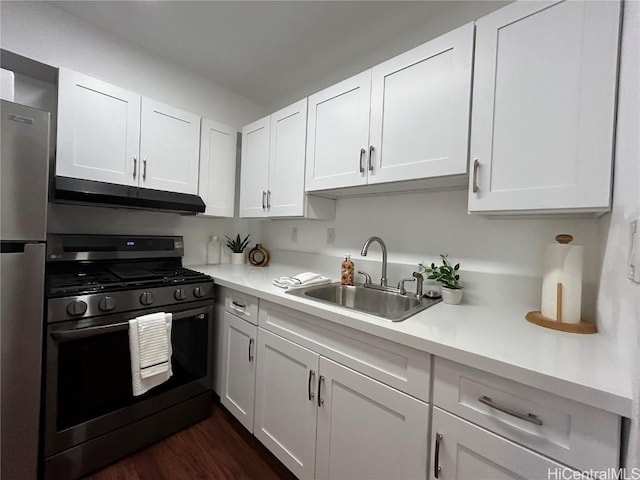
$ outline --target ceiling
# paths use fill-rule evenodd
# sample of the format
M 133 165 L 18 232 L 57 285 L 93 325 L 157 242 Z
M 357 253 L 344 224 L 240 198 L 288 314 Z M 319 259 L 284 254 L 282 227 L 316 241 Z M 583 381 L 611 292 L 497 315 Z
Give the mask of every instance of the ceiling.
M 456 6 L 457 1 L 237 1 L 54 1 L 50 3 L 150 52 L 197 73 L 262 105 L 269 105 L 288 93 L 299 89 L 331 71 L 345 66 L 359 56 L 424 23 L 428 19 Z

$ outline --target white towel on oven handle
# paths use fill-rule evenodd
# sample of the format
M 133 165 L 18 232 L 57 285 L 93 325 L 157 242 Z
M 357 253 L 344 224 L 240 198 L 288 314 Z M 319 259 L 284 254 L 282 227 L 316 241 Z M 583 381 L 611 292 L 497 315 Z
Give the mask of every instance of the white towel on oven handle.
M 142 395 L 150 389 L 168 380 L 172 375 L 171 359 L 172 353 L 171 339 L 172 313 L 158 312 L 129 320 L 129 343 L 131 358 L 132 388 L 134 396 Z

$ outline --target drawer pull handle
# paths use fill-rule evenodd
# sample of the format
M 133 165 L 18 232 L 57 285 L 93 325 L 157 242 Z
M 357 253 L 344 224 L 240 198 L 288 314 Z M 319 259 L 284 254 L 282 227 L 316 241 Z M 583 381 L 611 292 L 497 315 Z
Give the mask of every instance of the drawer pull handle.
M 484 396 L 478 398 L 479 402 L 484 404 L 490 407 L 512 416 L 534 424 L 540 426 L 544 423 L 534 414 L 530 413 L 524 413 L 518 412 L 507 407 L 502 406 L 495 403 L 493 401 L 490 397 Z
M 137 158 L 135 155 L 133 158 L 133 179 L 135 179 L 137 174 Z
M 246 305 L 235 301 L 232 301 L 231 304 L 232 308 L 236 309 L 237 310 L 244 310 L 246 307 Z
M 369 149 L 368 168 L 369 171 L 373 171 L 374 170 L 373 163 L 373 158 L 372 160 L 373 153 L 375 149 L 373 145 L 370 145 Z
M 435 478 L 439 478 L 439 474 L 441 473 L 441 468 L 439 464 L 440 445 L 443 438 L 443 435 L 439 433 L 436 433 L 435 453 L 434 456 L 434 476 Z
M 365 172 L 365 169 L 363 163 L 363 158 L 366 153 L 366 150 L 363 148 L 361 148 L 360 153 L 360 159 L 359 170 L 361 174 Z
M 312 384 L 314 376 L 315 376 L 315 371 L 310 369 L 309 373 L 308 384 L 308 397 L 309 401 L 312 401 L 315 395 L 315 394 L 311 389 Z
M 266 208 L 266 192 L 264 189 L 262 192 L 262 209 L 265 210 Z
M 249 363 L 253 362 L 254 357 L 253 355 L 252 348 L 254 341 L 253 337 L 252 339 L 251 337 L 249 341 L 248 351 L 248 355 Z
M 322 407 L 324 403 L 324 399 L 322 399 L 321 394 L 322 393 L 321 390 L 323 384 L 325 380 L 325 377 L 321 375 L 319 376 L 318 387 L 318 406 L 321 407 Z

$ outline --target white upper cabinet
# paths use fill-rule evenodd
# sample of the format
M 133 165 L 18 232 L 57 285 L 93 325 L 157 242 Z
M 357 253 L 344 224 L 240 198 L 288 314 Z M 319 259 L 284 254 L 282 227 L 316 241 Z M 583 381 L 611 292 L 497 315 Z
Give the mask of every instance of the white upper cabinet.
M 369 126 L 371 83 L 371 71 L 368 70 L 309 97 L 309 112 L 307 128 L 307 146 L 306 191 L 312 191 L 366 184 L 367 178 L 365 173 L 369 140 Z
M 309 112 L 306 181 L 306 191 L 315 191 L 466 174 L 468 161 L 468 140 L 473 50 L 474 24 L 468 24 L 389 60 L 369 70 L 326 89 L 309 97 Z
M 472 125 L 471 130 L 471 160 L 474 166 L 469 188 L 469 211 L 474 212 L 525 212 L 529 211 L 604 212 L 610 208 L 620 14 L 620 2 L 571 1 L 567 2 L 516 2 L 477 21 Z
M 370 144 L 369 175 L 368 184 L 462 174 L 467 174 L 469 117 L 470 111 L 474 25 L 470 23 L 372 68 Z
M 203 117 L 201 127 L 199 185 L 198 192 L 206 207 L 205 212 L 199 215 L 221 217 L 234 217 L 234 211 L 236 170 L 237 142 L 237 133 L 235 129 Z
M 200 117 L 154 101 L 105 82 L 60 67 L 59 79 L 57 156 L 56 161 L 56 175 L 103 182 L 183 193 L 196 194 L 198 189 L 198 175 L 200 128 Z
M 83 75 L 61 67 L 59 71 L 58 126 L 56 165 L 56 175 L 133 186 L 138 186 L 138 167 L 140 128 L 140 96 L 110 84 Z
M 300 217 L 329 219 L 335 215 L 335 201 L 326 198 L 306 196 L 304 187 L 305 173 L 306 136 L 307 114 L 307 99 L 305 98 L 243 128 L 241 175 L 240 217 Z
M 141 112 L 141 128 L 140 155 L 142 162 L 142 175 L 140 187 L 191 194 L 197 194 L 198 184 L 199 149 L 200 135 L 200 117 L 195 115 L 160 103 L 143 97 Z
M 268 214 L 266 209 L 269 172 L 270 119 L 269 115 L 242 128 L 241 180 L 240 206 L 239 217 L 264 217 Z
M 300 216 L 304 214 L 304 202 L 305 192 L 304 188 L 307 106 L 307 100 L 304 99 L 275 113 L 270 116 L 270 130 L 269 183 L 267 201 L 268 214 L 272 217 L 285 216 Z

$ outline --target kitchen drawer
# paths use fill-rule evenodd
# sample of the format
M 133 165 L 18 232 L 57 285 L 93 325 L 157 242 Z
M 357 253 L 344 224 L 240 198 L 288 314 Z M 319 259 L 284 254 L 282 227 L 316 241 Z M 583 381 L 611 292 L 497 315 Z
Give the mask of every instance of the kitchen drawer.
M 619 461 L 620 418 L 613 414 L 516 382 L 437 357 L 434 361 L 434 381 L 433 404 L 437 406 L 516 442 L 555 459 L 579 470 L 617 468 Z
M 237 316 L 255 325 L 258 323 L 258 310 L 259 298 L 232 290 L 226 290 L 225 295 L 225 311 Z
M 431 355 L 393 342 L 278 305 L 262 301 L 259 316 L 259 326 L 337 362 L 426 402 L 429 403 Z

